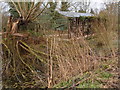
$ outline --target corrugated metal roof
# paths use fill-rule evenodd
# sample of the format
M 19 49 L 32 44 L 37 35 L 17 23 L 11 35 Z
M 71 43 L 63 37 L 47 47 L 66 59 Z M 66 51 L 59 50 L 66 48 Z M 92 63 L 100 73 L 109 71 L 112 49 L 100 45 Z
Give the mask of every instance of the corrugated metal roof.
M 57 12 L 67 17 L 74 17 L 87 16 L 95 16 L 93 14 L 89 13 L 81 13 L 75 12 L 63 11 L 59 11 Z

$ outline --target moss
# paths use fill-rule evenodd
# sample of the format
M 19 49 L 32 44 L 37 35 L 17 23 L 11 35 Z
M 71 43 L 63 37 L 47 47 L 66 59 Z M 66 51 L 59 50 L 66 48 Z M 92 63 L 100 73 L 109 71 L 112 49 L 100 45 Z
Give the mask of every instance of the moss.
M 59 88 L 64 87 L 68 87 L 72 85 L 72 80 L 67 80 L 69 81 L 65 81 L 58 84 L 53 87 L 55 88 Z
M 76 88 L 100 88 L 100 83 L 96 81 L 94 83 L 90 80 L 87 81 L 79 84 Z
M 99 77 L 104 78 L 111 78 L 113 75 L 111 73 L 107 72 L 104 72 L 100 73 Z

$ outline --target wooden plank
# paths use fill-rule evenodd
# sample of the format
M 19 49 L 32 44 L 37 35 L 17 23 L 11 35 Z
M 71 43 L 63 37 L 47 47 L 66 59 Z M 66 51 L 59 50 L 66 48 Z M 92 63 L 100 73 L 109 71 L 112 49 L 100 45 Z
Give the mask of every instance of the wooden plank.
M 28 37 L 30 35 L 28 34 L 19 33 L 15 33 L 10 35 L 21 37 Z M 11 34 L 10 33 L 6 32 L 0 32 L 0 36 L 7 34 Z
M 14 35 L 12 36 L 24 37 L 28 37 L 29 35 L 30 34 L 25 34 L 19 33 L 15 33 L 11 35 Z

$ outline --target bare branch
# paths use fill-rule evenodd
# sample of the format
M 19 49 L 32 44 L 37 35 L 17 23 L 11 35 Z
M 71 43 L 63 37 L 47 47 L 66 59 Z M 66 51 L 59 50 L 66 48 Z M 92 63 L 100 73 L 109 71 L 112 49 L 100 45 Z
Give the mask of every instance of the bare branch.
M 19 14 L 20 17 L 22 15 L 19 9 L 13 0 L 11 0 L 11 1 L 15 7 L 15 8 Z
M 37 12 L 39 12 L 37 11 L 41 9 L 39 9 L 42 3 L 43 2 L 38 2 L 34 7 L 31 12 L 29 19 L 30 19 L 35 16 L 33 15 Z
M 29 16 L 30 18 L 31 13 L 34 8 L 34 2 L 31 2 L 31 4 L 30 9 L 26 8 L 29 10 L 27 15 L 25 19 L 26 20 L 28 20 Z
M 18 3 L 18 6 L 22 15 L 23 19 L 25 18 L 23 9 L 22 8 L 22 2 L 20 5 L 20 2 L 16 2 Z
M 47 2 L 47 5 L 43 8 L 41 12 L 36 15 L 32 20 L 34 20 L 41 14 L 42 14 L 43 11 L 47 8 L 48 4 Z

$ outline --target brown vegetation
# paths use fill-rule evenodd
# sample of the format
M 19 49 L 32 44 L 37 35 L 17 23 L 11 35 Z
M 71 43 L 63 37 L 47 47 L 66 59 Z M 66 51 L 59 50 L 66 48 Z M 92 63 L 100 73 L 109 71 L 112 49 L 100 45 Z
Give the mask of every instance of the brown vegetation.
M 40 33 L 44 33 L 44 35 L 40 36 L 41 35 L 36 36 L 27 31 L 26 32 L 22 31 L 22 33 L 16 33 L 19 32 L 20 19 L 19 19 L 15 22 L 13 22 L 12 27 L 11 26 L 11 18 L 12 20 L 11 16 L 8 21 L 8 28 L 11 28 L 11 34 L 13 35 L 3 38 L 2 45 L 3 55 L 2 53 L 3 69 L 3 87 L 8 88 L 14 88 L 23 89 L 28 87 L 29 88 L 39 88 L 43 87 L 54 88 L 60 87 L 58 88 L 72 88 L 77 87 L 83 84 L 83 82 L 88 83 L 86 82 L 92 83 L 92 85 L 97 82 L 100 82 L 99 87 L 102 88 L 111 88 L 113 87 L 118 88 L 117 82 L 118 80 L 118 69 L 117 65 L 118 59 L 117 60 L 118 55 L 117 53 L 118 47 L 116 43 L 117 41 L 117 23 L 118 25 L 116 14 L 112 13 L 108 13 L 113 9 L 108 9 L 110 10 L 104 10 L 97 16 L 95 17 L 105 18 L 105 20 L 103 20 L 99 21 L 98 19 L 92 22 L 90 27 L 87 28 L 91 27 L 93 32 L 94 32 L 94 36 L 90 34 L 90 36 L 85 38 L 83 30 L 84 26 L 81 27 L 80 24 L 77 23 L 76 27 L 72 33 L 77 34 L 75 35 L 71 35 L 71 38 L 66 37 L 66 35 L 69 35 L 69 30 L 61 32 L 63 33 L 61 34 L 60 32 L 51 30 L 43 31 L 41 29 Z M 37 13 L 34 17 L 34 13 L 37 9 L 38 12 L 39 10 L 37 7 L 42 3 L 38 3 L 35 7 L 33 2 L 32 4 L 31 2 L 30 10 L 27 6 L 25 9 L 29 9 L 27 15 L 26 13 L 24 17 L 24 9 L 22 11 L 19 1 L 17 4 L 19 7 L 18 12 L 23 15 L 23 17 L 26 21 L 25 22 L 32 20 L 41 13 Z M 71 85 L 63 85 L 62 81 L 63 82 L 68 82 L 66 83 Z M 36 31 L 38 32 L 32 31 L 38 34 L 40 32 Z M 26 3 L 21 4 L 26 6 Z M 12 4 L 16 5 L 14 2 Z

